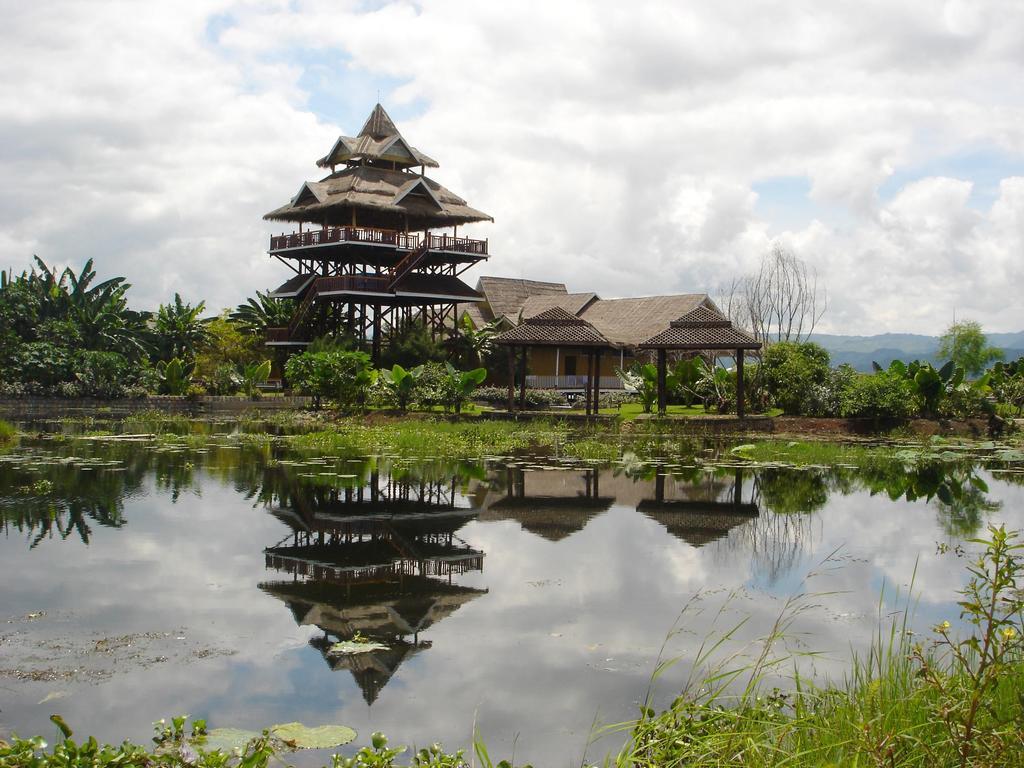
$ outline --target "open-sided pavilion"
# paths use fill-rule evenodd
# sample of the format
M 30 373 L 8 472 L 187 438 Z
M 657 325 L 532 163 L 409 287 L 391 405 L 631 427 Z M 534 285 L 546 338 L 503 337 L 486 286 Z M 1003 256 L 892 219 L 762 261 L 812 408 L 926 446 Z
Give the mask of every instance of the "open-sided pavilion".
M 515 387 L 517 349 L 521 357 L 521 372 L 519 378 L 519 410 L 525 409 L 527 361 L 528 349 L 536 347 L 552 347 L 577 350 L 587 358 L 587 370 L 585 392 L 585 407 L 587 416 L 598 413 L 600 394 L 600 365 L 602 353 L 612 351 L 612 343 L 590 323 L 560 307 L 554 307 L 522 321 L 520 325 L 495 337 L 494 342 L 508 349 L 509 380 L 508 387 L 508 408 L 511 413 L 516 409 Z
M 745 417 L 744 378 L 744 354 L 748 351 L 759 351 L 762 345 L 753 336 L 737 328 L 718 310 L 703 304 L 670 323 L 669 328 L 655 335 L 640 345 L 641 349 L 656 350 L 657 356 L 658 414 L 665 415 L 667 400 L 666 382 L 667 356 L 668 351 L 677 351 L 712 354 L 726 352 L 735 356 L 737 376 L 737 417 Z

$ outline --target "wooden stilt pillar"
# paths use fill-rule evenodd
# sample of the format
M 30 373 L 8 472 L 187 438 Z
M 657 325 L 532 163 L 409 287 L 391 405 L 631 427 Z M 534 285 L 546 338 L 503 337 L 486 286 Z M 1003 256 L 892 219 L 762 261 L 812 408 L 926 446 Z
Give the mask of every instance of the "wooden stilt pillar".
M 519 406 L 520 410 L 525 410 L 526 402 L 526 389 L 527 367 L 527 347 L 522 347 L 520 390 L 519 393 Z
M 372 362 L 375 368 L 379 367 L 380 363 L 381 329 L 381 305 L 374 305 L 374 313 L 372 335 Z
M 737 416 L 741 419 L 745 417 L 744 377 L 744 349 L 738 349 L 736 358 L 737 370 Z
M 667 409 L 666 375 L 667 371 L 667 353 L 665 349 L 657 349 L 657 404 L 658 414 L 662 416 L 666 415 Z
M 508 410 L 511 414 L 515 409 L 515 377 L 516 371 L 514 347 L 510 345 L 507 348 L 508 378 Z
M 600 388 L 601 366 L 601 351 L 597 350 L 595 354 L 594 396 L 593 409 L 594 415 L 599 415 L 600 401 Z

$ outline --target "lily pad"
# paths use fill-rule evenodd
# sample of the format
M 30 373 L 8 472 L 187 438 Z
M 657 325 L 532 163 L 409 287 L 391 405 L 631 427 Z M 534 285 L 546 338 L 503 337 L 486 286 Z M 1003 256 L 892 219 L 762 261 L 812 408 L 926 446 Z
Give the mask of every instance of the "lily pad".
M 297 748 L 304 749 L 316 749 L 331 748 L 347 744 L 356 738 L 356 731 L 346 726 L 326 725 L 313 728 L 308 727 L 298 722 L 274 725 L 270 730 L 273 736 Z
M 218 728 L 208 731 L 205 740 L 201 745 L 204 750 L 208 751 L 219 750 L 228 752 L 245 747 L 253 739 L 258 738 L 261 734 L 251 731 L 234 728 Z

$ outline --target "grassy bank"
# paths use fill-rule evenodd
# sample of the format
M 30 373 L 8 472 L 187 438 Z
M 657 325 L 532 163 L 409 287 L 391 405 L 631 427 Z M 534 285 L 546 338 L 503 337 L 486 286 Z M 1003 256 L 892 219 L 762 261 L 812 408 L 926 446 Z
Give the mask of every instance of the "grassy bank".
M 695 671 L 673 703 L 660 714 L 645 704 L 638 720 L 602 729 L 623 734 L 625 743 L 620 752 L 605 758 L 602 765 L 623 768 L 689 766 L 766 768 L 828 766 L 986 767 L 1024 765 L 1024 593 L 1016 587 L 1024 574 L 1024 548 L 1016 534 L 991 527 L 989 540 L 973 542 L 985 550 L 967 568 L 971 578 L 960 594 L 966 637 L 957 635 L 947 620 L 937 625 L 927 639 L 908 632 L 905 614 L 880 625 L 873 647 L 866 656 L 855 659 L 844 682 L 820 688 L 795 676 L 789 690 L 767 689 L 765 681 L 796 661 L 774 653 L 795 615 L 792 602 L 746 664 L 737 663 L 738 654 L 716 663 L 720 642 L 711 638 L 692 662 Z M 0 740 L 0 766 L 58 767 L 131 765 L 206 768 L 260 768 L 282 761 L 298 744 L 266 731 L 232 754 L 211 747 L 202 721 L 189 730 L 183 717 L 159 726 L 155 749 L 127 743 L 102 747 L 93 740 L 75 741 L 69 727 L 56 715 L 57 739 L 51 751 L 41 738 Z M 390 746 L 381 734 L 373 734 L 369 744 L 353 755 L 332 758 L 332 768 L 362 768 L 495 766 L 482 742 L 477 742 L 472 758 L 434 746 L 411 755 Z M 652 688 L 675 661 L 660 662 L 652 678 Z

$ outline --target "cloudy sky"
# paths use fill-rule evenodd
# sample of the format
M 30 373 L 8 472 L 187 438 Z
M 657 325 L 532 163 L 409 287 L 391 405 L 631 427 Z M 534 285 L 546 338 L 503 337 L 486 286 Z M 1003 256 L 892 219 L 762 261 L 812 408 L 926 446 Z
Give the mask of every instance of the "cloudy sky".
M 990 331 L 1024 330 L 1024 4 L 1017 0 L 873 0 L 813 2 L 595 0 L 382 2 L 239 0 L 164 3 L 1 0 L 6 28 L 0 63 L 0 266 L 22 270 L 36 253 L 49 263 L 79 265 L 92 256 L 103 275 L 125 274 L 133 284 L 132 303 L 149 309 L 178 291 L 213 308 L 234 305 L 257 289 L 277 286 L 289 273 L 265 255 L 271 228 L 261 215 L 287 201 L 306 179 L 320 178 L 315 164 L 340 132 L 356 132 L 379 96 L 410 142 L 442 162 L 432 176 L 496 218 L 475 230 L 491 242 L 492 258 L 479 273 L 566 281 L 571 290 L 595 290 L 604 297 L 707 291 L 754 269 L 772 242 L 780 240 L 817 269 L 831 305 L 820 330 L 864 334 L 888 331 L 941 332 L 954 316 L 978 319 Z

